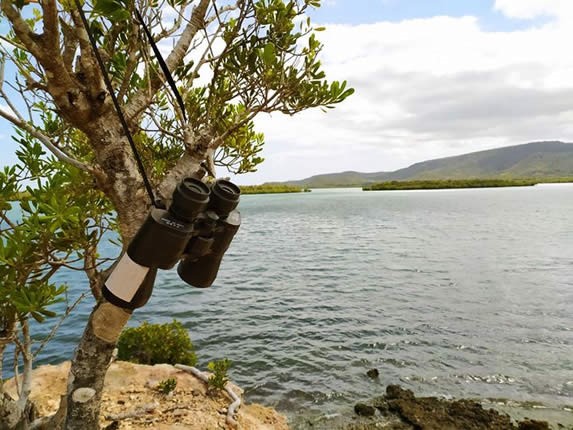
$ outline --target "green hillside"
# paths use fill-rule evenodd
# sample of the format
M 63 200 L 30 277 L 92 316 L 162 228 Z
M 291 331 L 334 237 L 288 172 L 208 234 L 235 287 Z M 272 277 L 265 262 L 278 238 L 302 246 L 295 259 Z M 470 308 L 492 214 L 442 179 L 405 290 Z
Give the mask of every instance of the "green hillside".
M 327 174 L 316 175 L 302 180 L 289 181 L 285 184 L 302 187 L 325 188 L 340 187 L 359 187 L 367 183 L 373 183 L 384 179 L 385 172 L 373 173 L 366 173 L 351 171 L 346 171 L 346 172 Z
M 553 179 L 558 178 L 573 177 L 573 144 L 556 141 L 545 141 L 506 147 L 421 162 L 393 172 L 380 172 L 366 173 L 350 171 L 338 173 L 317 175 L 301 180 L 285 182 L 286 184 L 312 188 L 366 186 L 384 181 L 399 180 L 428 180 L 500 178 L 504 179 L 541 178 Z

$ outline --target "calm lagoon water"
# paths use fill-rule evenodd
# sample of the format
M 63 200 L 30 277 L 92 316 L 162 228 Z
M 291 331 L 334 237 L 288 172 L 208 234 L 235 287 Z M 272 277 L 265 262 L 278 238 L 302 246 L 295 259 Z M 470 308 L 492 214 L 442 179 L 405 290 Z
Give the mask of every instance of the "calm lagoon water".
M 130 324 L 179 320 L 190 330 L 202 367 L 210 360 L 226 357 L 234 362 L 230 377 L 246 389 L 247 399 L 275 407 L 291 416 L 312 411 L 325 414 L 351 408 L 353 402 L 381 394 L 386 384 L 399 382 L 421 394 L 434 395 L 506 398 L 522 401 L 534 400 L 555 406 L 573 404 L 573 185 L 541 185 L 529 188 L 372 192 L 355 189 L 316 190 L 302 194 L 244 196 L 240 204 L 244 223 L 225 258 L 214 288 L 199 291 L 183 284 L 174 270 L 160 274 L 151 303 L 135 313 Z M 63 325 L 57 338 L 45 349 L 41 362 L 58 362 L 71 357 L 93 303 L 90 298 L 82 303 L 78 312 Z M 87 286 L 78 272 L 66 272 L 59 279 L 73 285 L 72 296 Z M 375 366 L 381 373 L 378 381 L 369 380 L 364 373 Z M 110 257 L 118 253 L 111 244 L 102 251 Z

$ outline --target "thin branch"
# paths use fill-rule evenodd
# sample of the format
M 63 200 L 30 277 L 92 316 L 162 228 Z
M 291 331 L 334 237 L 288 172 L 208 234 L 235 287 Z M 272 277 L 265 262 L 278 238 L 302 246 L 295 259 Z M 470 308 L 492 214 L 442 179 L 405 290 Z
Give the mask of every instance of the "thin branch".
M 278 96 L 279 92 L 275 92 L 271 97 L 265 100 L 265 102 L 249 113 L 246 117 L 229 128 L 220 136 L 220 140 L 223 141 L 227 137 L 237 130 L 237 129 L 246 124 L 253 119 L 258 114 L 267 110 L 268 108 L 268 104 L 272 101 Z
M 50 138 L 39 131 L 26 122 L 19 119 L 0 109 L 0 117 L 4 118 L 19 128 L 29 133 L 34 137 L 41 141 L 44 146 L 48 149 L 59 159 L 64 162 L 71 164 L 77 168 L 92 174 L 96 173 L 95 168 L 87 165 L 67 155 L 54 144 Z
M 156 127 L 157 127 L 158 131 L 175 139 L 180 140 L 182 136 L 177 135 L 171 131 L 167 130 L 159 124 L 159 122 L 155 116 L 156 115 L 149 115 L 149 116 Z
M 60 18 L 60 25 L 62 30 L 63 40 L 63 50 L 62 57 L 64 65 L 68 71 L 68 73 L 73 73 L 73 63 L 79 42 L 74 30 L 74 27 L 66 22 L 64 19 Z
M 29 322 L 27 317 L 20 322 L 22 330 L 24 347 L 22 355 L 24 366 L 22 383 L 20 395 L 18 400 L 21 410 L 24 410 L 25 406 L 27 403 L 31 392 L 32 374 L 32 369 L 33 357 L 31 351 L 31 347 L 32 341 L 29 328 Z
M 245 6 L 245 0 L 238 0 L 237 4 L 240 9 L 239 17 L 233 34 L 230 38 L 230 43 L 227 44 L 219 56 L 215 65 L 213 69 L 213 75 L 210 83 L 209 84 L 209 92 L 208 99 L 206 105 L 207 108 L 206 111 L 207 120 L 208 122 L 211 109 L 211 102 L 218 76 L 219 72 L 219 68 L 222 61 L 227 52 L 231 49 L 232 45 L 232 41 L 234 40 L 243 24 L 244 20 L 246 19 L 247 9 Z M 216 6 L 215 7 L 215 12 L 219 18 L 217 11 Z
M 208 60 L 206 59 L 208 54 L 211 53 L 213 56 L 213 51 L 212 49 L 213 45 L 221 31 L 222 31 L 222 27 L 219 27 L 216 32 L 212 36 L 212 37 L 209 41 L 208 45 L 201 56 L 196 66 L 191 74 L 191 77 L 188 84 L 190 87 L 195 77 L 199 76 L 199 71 L 202 66 L 208 62 L 216 61 L 216 57 L 213 57 Z M 205 29 L 205 37 L 208 41 L 209 37 Z
M 0 218 L 9 225 L 12 229 L 12 230 L 16 230 L 17 226 L 6 216 L 4 212 L 0 212 Z
M 26 48 L 24 45 L 20 44 L 15 41 L 8 38 L 2 35 L 0 35 L 0 40 L 4 41 L 4 42 L 8 43 L 16 48 L 23 50 L 26 50 Z
M 33 354 L 33 358 L 36 358 L 41 352 L 49 341 L 51 341 L 60 327 L 64 321 L 76 307 L 85 297 L 88 293 L 84 292 L 79 297 L 71 306 L 68 306 L 64 314 L 56 325 L 52 329 L 46 338 L 43 339 L 40 345 L 37 350 Z
M 92 96 L 98 95 L 106 92 L 101 70 L 100 70 L 86 30 L 78 10 L 73 8 L 71 12 L 72 20 L 74 24 L 76 37 L 77 37 L 80 49 L 80 54 L 79 58 L 80 68 L 79 72 L 83 73 L 85 77 L 84 82 L 89 83 Z
M 6 102 L 8 106 L 12 111 L 17 116 L 19 120 L 24 121 L 24 119 L 10 99 L 5 92 L 3 88 L 4 78 L 4 73 L 5 63 L 4 58 L 0 59 L 0 98 L 4 99 Z
M 9 0 L 0 0 L 0 7 L 8 19 L 11 23 L 16 35 L 25 47 L 27 51 L 31 53 L 38 59 L 43 58 L 44 54 L 42 49 L 38 43 L 40 36 L 32 31 L 32 30 L 27 23 L 22 17 L 16 8 L 13 7 L 13 2 Z
M 188 5 L 182 5 L 180 9 L 177 12 L 177 17 L 173 25 L 170 29 L 165 29 L 154 38 L 154 40 L 156 43 L 165 38 L 171 36 L 180 29 L 183 22 L 184 16 L 184 11 Z
M 225 386 L 225 390 L 230 397 L 233 401 L 229 406 L 227 411 L 226 422 L 230 425 L 236 428 L 238 424 L 234 417 L 236 410 L 240 407 L 241 403 L 240 397 L 234 392 L 228 383 Z M 190 373 L 198 378 L 203 382 L 208 383 L 209 377 L 200 371 L 196 368 L 180 364 L 175 364 L 175 367 L 186 372 Z
M 16 392 L 19 393 L 20 391 L 19 377 L 18 362 L 18 356 L 20 352 L 20 347 L 15 347 L 14 349 L 13 370 L 15 386 Z M 21 347 L 21 344 L 16 335 L 13 340 L 16 345 L 17 346 L 20 344 Z
M 190 22 L 188 23 L 173 49 L 165 61 L 168 69 L 171 72 L 182 62 L 197 32 L 203 27 L 205 16 L 210 0 L 202 0 L 193 10 Z M 140 114 L 151 102 L 153 96 L 157 93 L 163 82 L 163 81 L 157 72 L 150 82 L 149 92 L 147 89 L 142 89 L 134 96 L 125 109 L 128 118 L 132 120 Z

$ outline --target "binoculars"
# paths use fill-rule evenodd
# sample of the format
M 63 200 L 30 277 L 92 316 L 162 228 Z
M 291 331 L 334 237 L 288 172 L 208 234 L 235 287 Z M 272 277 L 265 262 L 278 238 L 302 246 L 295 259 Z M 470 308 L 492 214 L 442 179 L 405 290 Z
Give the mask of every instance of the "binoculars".
M 145 221 L 133 238 L 122 256 L 106 281 L 102 291 L 105 298 L 114 305 L 129 309 L 139 308 L 147 302 L 151 294 L 156 274 L 158 269 L 171 269 L 179 261 L 177 271 L 181 279 L 191 286 L 202 288 L 210 287 L 216 278 L 222 259 L 241 223 L 240 213 L 236 208 L 239 202 L 240 192 L 239 187 L 227 180 L 217 180 L 210 187 L 198 179 L 188 177 L 182 180 L 173 192 L 172 201 L 168 209 L 152 208 Z

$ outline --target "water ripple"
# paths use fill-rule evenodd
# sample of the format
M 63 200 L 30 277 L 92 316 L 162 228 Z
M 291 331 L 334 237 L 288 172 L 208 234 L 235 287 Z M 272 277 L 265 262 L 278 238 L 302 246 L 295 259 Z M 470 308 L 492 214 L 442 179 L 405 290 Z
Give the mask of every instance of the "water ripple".
M 569 214 L 573 213 L 572 187 L 535 187 L 517 192 L 510 189 L 404 193 L 364 193 L 354 190 L 332 190 L 284 196 L 245 196 L 240 204 L 245 221 L 226 256 L 214 288 L 198 291 L 184 285 L 173 271 L 159 273 L 156 289 L 148 306 L 135 312 L 131 322 L 181 320 L 192 336 L 202 366 L 214 359 L 228 357 L 234 362 L 230 376 L 246 389 L 247 399 L 273 405 L 292 415 L 307 407 L 332 414 L 355 400 L 380 394 L 384 385 L 399 382 L 422 393 L 544 401 L 553 404 L 573 404 L 573 287 L 573 236 Z M 41 361 L 52 362 L 71 356 L 93 302 L 88 300 L 63 326 L 59 337 L 47 347 Z M 380 370 L 379 381 L 369 380 L 364 373 L 373 366 Z M 78 282 L 78 274 L 66 274 L 66 282 Z

